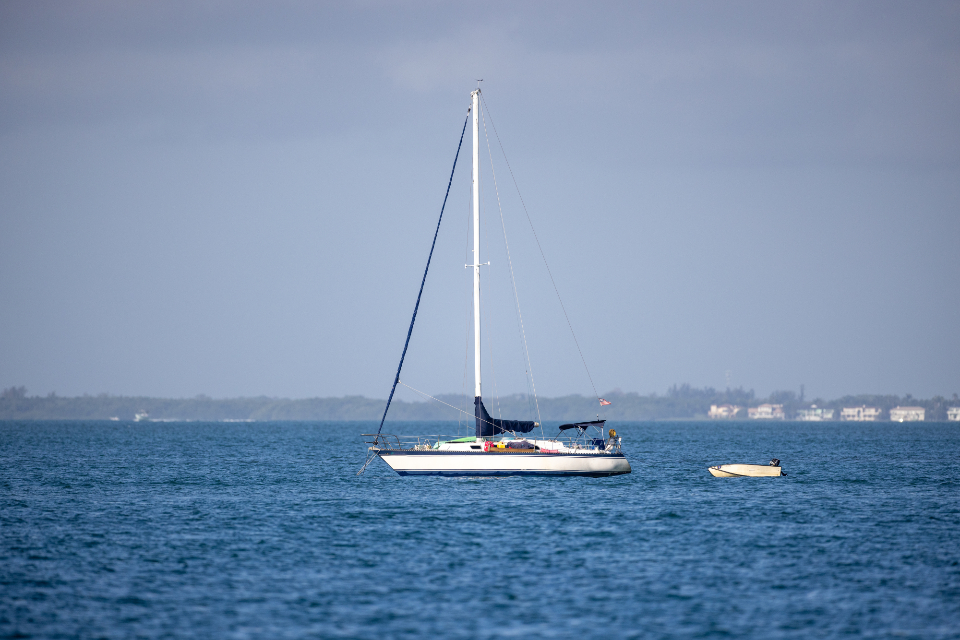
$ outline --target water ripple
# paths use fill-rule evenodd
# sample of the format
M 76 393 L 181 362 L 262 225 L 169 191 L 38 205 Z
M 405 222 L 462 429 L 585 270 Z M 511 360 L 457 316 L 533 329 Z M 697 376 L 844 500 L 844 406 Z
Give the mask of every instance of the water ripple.
M 257 638 L 413 638 L 661 638 L 960 637 L 960 429 L 951 424 L 873 425 L 646 423 L 619 424 L 635 473 L 608 479 L 546 478 L 455 479 L 399 477 L 378 461 L 362 478 L 354 476 L 365 455 L 358 435 L 371 427 L 365 423 L 142 424 L 0 422 L 0 636 L 58 638 L 194 637 Z M 778 456 L 790 475 L 780 479 L 714 479 L 706 471 L 707 465 L 764 460 Z

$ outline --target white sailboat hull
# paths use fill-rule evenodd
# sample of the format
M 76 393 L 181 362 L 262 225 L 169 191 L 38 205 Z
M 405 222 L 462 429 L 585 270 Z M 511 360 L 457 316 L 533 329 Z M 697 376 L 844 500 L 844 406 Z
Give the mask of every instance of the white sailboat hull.
M 378 453 L 382 459 L 401 476 L 414 475 L 443 476 L 516 476 L 520 475 L 563 476 L 580 476 L 601 477 L 631 473 L 630 464 L 621 453 L 549 453 L 535 452 L 511 453 L 493 452 L 397 451 L 383 450 Z

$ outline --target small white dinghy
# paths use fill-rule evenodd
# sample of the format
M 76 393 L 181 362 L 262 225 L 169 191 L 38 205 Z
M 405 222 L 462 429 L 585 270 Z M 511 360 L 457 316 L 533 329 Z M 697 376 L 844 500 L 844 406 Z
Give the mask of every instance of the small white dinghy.
M 709 472 L 715 477 L 755 477 L 786 476 L 780 465 L 780 460 L 773 458 L 768 465 L 744 464 L 730 464 L 713 466 L 708 468 Z

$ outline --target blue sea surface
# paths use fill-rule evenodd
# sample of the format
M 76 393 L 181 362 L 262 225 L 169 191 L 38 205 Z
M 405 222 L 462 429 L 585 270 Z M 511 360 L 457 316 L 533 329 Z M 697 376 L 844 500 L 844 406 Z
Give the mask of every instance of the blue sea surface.
M 960 424 L 672 422 L 610 424 L 620 432 L 634 473 L 612 478 L 401 478 L 378 459 L 358 478 L 366 452 L 359 434 L 376 428 L 370 423 L 136 423 L 74 422 L 0 422 L 0 636 L 10 638 L 689 638 L 960 638 Z M 735 462 L 763 463 L 779 457 L 788 477 L 717 479 L 707 474 L 708 465 Z M 456 424 L 393 425 L 404 433 L 456 431 Z

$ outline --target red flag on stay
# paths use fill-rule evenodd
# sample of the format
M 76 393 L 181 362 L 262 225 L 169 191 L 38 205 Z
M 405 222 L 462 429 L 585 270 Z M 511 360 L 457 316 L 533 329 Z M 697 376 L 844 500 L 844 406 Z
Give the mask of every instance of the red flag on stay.
M 602 406 L 607 405 L 611 405 L 612 403 L 602 398 L 600 398 L 600 405 Z

